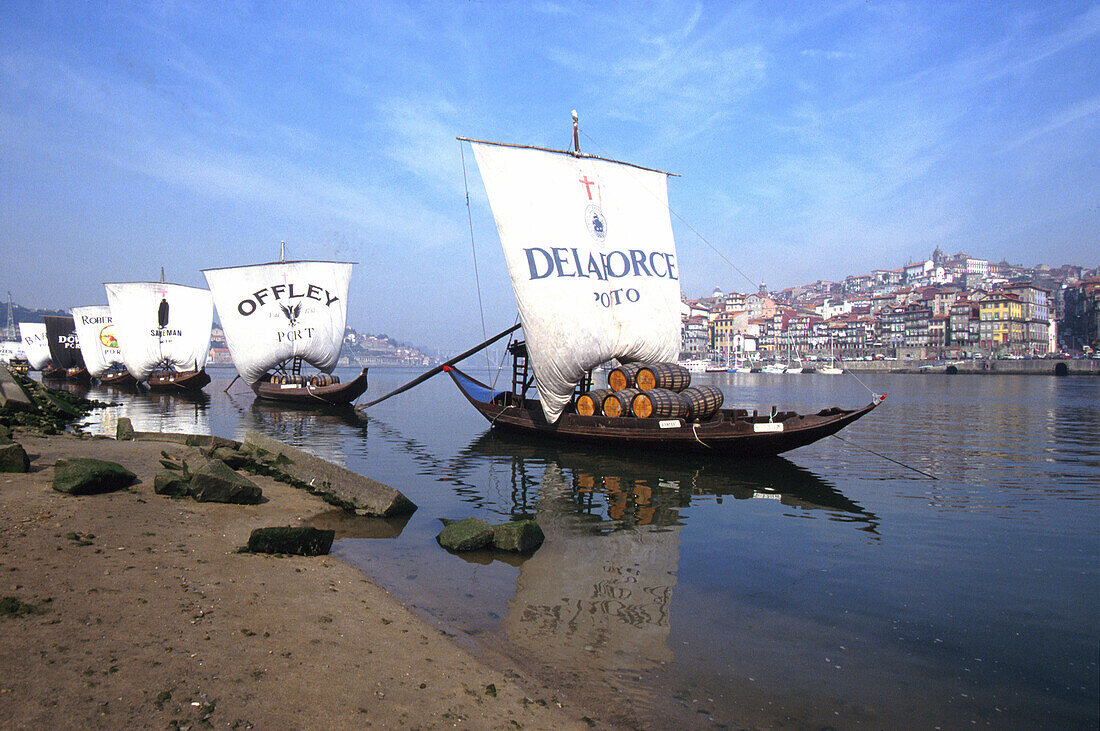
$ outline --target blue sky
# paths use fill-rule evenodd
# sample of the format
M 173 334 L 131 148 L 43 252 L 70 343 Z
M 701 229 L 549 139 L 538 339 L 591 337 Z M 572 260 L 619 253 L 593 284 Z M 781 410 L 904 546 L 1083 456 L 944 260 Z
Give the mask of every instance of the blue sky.
M 941 248 L 1010 262 L 1098 265 L 1100 214 L 1100 4 L 1081 2 L 620 3 L 610 2 L 367 2 L 324 8 L 314 3 L 64 3 L 11 1 L 0 4 L 0 290 L 28 306 L 57 307 L 105 303 L 103 281 L 155 279 L 164 264 L 169 280 L 205 286 L 200 269 L 276 259 L 281 239 L 292 257 L 356 260 L 348 319 L 353 326 L 450 352 L 482 339 L 473 261 L 475 247 L 488 331 L 511 325 L 516 311 L 495 230 L 469 148 L 464 151 L 472 202 L 473 248 L 467 218 L 459 136 L 559 147 L 570 145 L 572 108 L 581 115 L 582 149 L 681 174 L 668 184 L 677 238 L 683 289 L 692 297 L 716 287 L 748 291 L 760 280 L 775 288 L 901 265 Z

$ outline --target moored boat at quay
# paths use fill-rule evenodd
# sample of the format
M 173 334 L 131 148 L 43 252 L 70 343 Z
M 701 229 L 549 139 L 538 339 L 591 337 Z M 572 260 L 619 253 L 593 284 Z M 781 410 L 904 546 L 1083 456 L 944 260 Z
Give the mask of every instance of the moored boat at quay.
M 343 341 L 346 319 L 346 302 L 353 263 L 326 261 L 281 261 L 271 263 L 204 270 L 220 319 L 233 362 L 240 376 L 259 398 L 302 405 L 329 406 L 348 405 L 367 389 L 367 367 L 351 381 L 342 383 L 332 372 L 338 363 Z M 317 374 L 303 374 L 303 361 L 319 370 Z
M 555 438 L 654 450 L 745 456 L 773 455 L 808 444 L 834 433 L 873 410 L 883 398 L 876 395 L 868 405 L 854 409 L 827 408 L 812 414 L 720 408 L 709 415 L 688 416 L 676 393 L 631 397 L 643 399 L 643 417 L 631 415 L 622 399 L 603 397 L 603 403 L 618 402 L 613 415 L 579 413 L 576 400 L 591 390 L 591 371 L 612 357 L 629 368 L 638 364 L 662 364 L 674 362 L 680 350 L 680 290 L 664 172 L 579 152 L 575 113 L 573 151 L 462 139 L 472 145 L 507 261 L 525 338 L 512 346 L 512 390 L 496 390 L 449 364 L 445 368 L 464 396 L 494 427 Z M 549 240 L 560 245 L 544 258 L 564 263 L 556 268 L 543 266 L 531 252 Z M 633 368 L 634 382 L 619 385 L 608 375 L 612 391 L 633 387 L 646 392 L 635 376 L 645 366 Z M 537 388 L 538 398 L 527 396 L 530 389 Z
M 134 378 L 146 384 L 150 390 L 177 392 L 199 391 L 211 381 L 205 367 L 209 351 L 213 314 L 213 302 L 209 290 L 162 282 L 145 282 L 106 283 L 105 287 L 119 336 L 122 357 L 128 371 Z

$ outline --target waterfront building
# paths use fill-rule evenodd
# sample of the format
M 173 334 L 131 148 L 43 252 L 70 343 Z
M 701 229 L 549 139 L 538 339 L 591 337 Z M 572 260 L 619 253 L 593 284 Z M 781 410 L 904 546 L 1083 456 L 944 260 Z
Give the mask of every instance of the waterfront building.
M 1050 291 L 1031 282 L 1010 284 L 1003 288 L 1006 293 L 1015 294 L 1021 304 L 1024 333 L 1024 348 L 1029 354 L 1043 355 L 1049 352 Z
M 1017 295 L 1001 292 L 994 292 L 980 301 L 980 346 L 992 353 L 1003 351 L 1013 354 L 1021 354 L 1024 349 L 1024 337 L 1025 331 L 1022 306 Z
M 747 310 L 721 312 L 710 323 L 710 343 L 714 353 L 723 355 L 736 350 L 748 326 L 749 318 Z
M 921 348 L 930 346 L 930 335 L 929 330 L 932 317 L 932 309 L 920 302 L 914 302 L 903 308 L 904 338 L 904 346 L 911 348 Z
M 682 319 L 681 348 L 681 358 L 686 360 L 703 359 L 709 357 L 710 347 L 710 337 L 707 316 L 697 315 Z

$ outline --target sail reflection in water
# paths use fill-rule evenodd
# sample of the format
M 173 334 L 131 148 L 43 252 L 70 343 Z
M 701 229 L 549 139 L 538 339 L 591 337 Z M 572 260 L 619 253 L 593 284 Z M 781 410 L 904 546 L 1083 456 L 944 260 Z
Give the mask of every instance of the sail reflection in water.
M 477 439 L 457 460 L 458 473 L 465 473 L 464 463 L 481 464 L 487 457 L 506 468 L 511 478 L 511 516 L 536 518 L 546 535 L 544 546 L 520 564 L 516 587 L 501 629 L 520 654 L 548 668 L 582 669 L 612 677 L 619 673 L 645 671 L 675 659 L 669 641 L 672 628 L 670 609 L 677 581 L 681 534 L 686 524 L 681 512 L 693 499 L 775 497 L 782 506 L 817 512 L 827 519 L 852 523 L 861 530 L 875 534 L 879 519 L 811 473 L 779 458 L 731 471 L 728 462 L 666 458 L 639 460 L 637 456 L 591 455 L 584 452 L 490 432 Z
M 108 408 L 92 410 L 82 424 L 92 433 L 116 434 L 118 420 L 123 417 L 128 418 L 136 431 L 181 433 L 206 435 L 211 433 L 210 410 L 210 397 L 204 393 L 173 393 L 146 391 L 129 394 L 122 398 L 117 390 L 96 387 L 86 390 L 86 398 L 112 403 Z

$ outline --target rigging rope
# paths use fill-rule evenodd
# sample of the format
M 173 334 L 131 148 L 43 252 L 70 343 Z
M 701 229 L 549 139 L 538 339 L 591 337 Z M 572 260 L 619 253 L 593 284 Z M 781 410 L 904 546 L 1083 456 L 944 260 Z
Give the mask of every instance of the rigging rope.
M 727 257 L 693 226 L 668 204 L 667 211 L 693 233 L 708 247 L 755 288 L 759 289 L 760 284 L 756 282 Z M 611 154 L 590 136 L 581 131 L 584 138 L 600 151 L 601 156 L 610 158 Z M 850 375 L 871 394 L 876 395 L 875 391 L 862 382 L 850 369 L 845 369 L 845 373 Z
M 916 472 L 929 478 L 937 481 L 939 478 L 929 473 L 894 459 L 870 449 L 857 444 L 835 434 L 831 436 L 850 445 L 886 460 Z
M 486 327 L 476 254 L 476 248 L 474 238 L 474 231 L 472 223 L 472 217 L 466 167 L 465 162 L 464 149 L 460 140 L 459 142 L 462 164 L 466 203 L 474 267 L 475 279 L 478 297 L 480 315 L 483 333 L 482 337 L 486 340 Z M 486 349 L 486 357 L 487 369 L 491 370 L 491 363 L 488 352 Z

